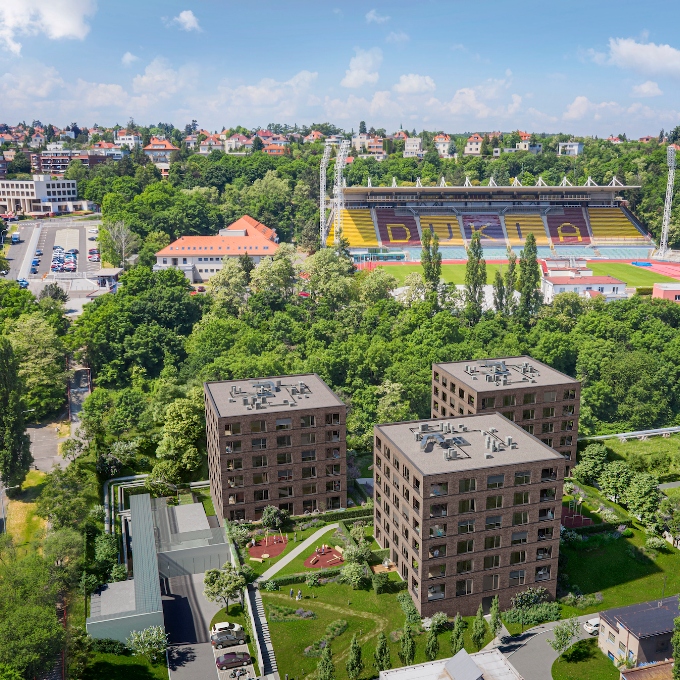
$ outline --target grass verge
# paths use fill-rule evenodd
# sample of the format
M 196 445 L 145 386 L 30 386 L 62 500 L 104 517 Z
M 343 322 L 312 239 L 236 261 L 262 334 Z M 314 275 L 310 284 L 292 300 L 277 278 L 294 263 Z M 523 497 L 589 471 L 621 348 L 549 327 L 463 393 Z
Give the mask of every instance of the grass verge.
M 561 657 L 556 660 L 552 667 L 552 680 L 618 680 L 620 673 L 612 661 L 599 650 L 596 639 L 589 639 L 577 642 Z
M 83 676 L 84 680 L 100 680 L 104 678 L 108 680 L 168 680 L 168 670 L 165 664 L 152 665 L 146 659 L 139 657 L 99 653 L 95 653 L 92 661 L 88 666 Z
M 22 484 L 20 493 L 14 495 L 10 501 L 7 516 L 7 531 L 12 537 L 18 550 L 24 553 L 37 549 L 43 536 L 46 524 L 45 520 L 36 514 L 36 501 L 41 492 L 44 483 L 45 473 L 35 470 L 31 470 Z

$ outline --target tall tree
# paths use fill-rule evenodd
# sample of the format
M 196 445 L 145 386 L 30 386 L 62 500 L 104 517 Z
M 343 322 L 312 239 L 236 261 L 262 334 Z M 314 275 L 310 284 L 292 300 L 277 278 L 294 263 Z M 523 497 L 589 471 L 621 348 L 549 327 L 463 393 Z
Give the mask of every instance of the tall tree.
M 374 665 L 377 671 L 388 670 L 392 667 L 390 652 L 386 636 L 384 632 L 381 632 L 378 637 L 376 648 L 374 654 Z
M 500 612 L 499 597 L 495 596 L 492 601 L 490 613 L 491 617 L 490 622 L 490 629 L 493 636 L 497 637 L 502 628 L 502 622 Z
M 366 124 L 365 121 L 361 120 L 359 124 L 359 134 L 365 134 L 367 130 Z
M 404 665 L 408 666 L 412 664 L 415 656 L 415 642 L 410 624 L 406 620 L 400 640 L 400 648 L 399 655 L 401 660 Z
M 506 294 L 504 277 L 501 273 L 500 269 L 497 269 L 494 276 L 493 291 L 493 301 L 495 310 L 500 313 L 504 313 L 506 308 Z
M 332 653 L 330 645 L 326 645 L 322 652 L 321 656 L 317 665 L 317 680 L 335 680 L 336 676 L 336 670 L 332 658 Z
M 515 311 L 517 305 L 514 294 L 517 286 L 517 257 L 513 250 L 509 248 L 507 249 L 508 259 L 508 264 L 504 275 L 505 293 L 505 306 L 504 313 L 511 316 Z
M 571 646 L 573 638 L 579 633 L 580 627 L 577 617 L 573 617 L 562 622 L 553 628 L 553 638 L 548 638 L 547 642 L 560 656 Z
M 251 273 L 255 267 L 255 264 L 252 257 L 246 252 L 242 254 L 238 257 L 238 262 L 240 267 L 243 272 L 246 279 L 246 283 L 250 284 Z
M 481 603 L 480 604 L 473 622 L 472 633 L 472 641 L 476 648 L 480 650 L 487 632 L 487 627 Z
M 22 385 L 19 375 L 19 364 L 8 338 L 2 337 L 0 341 L 0 477 L 6 486 L 14 486 L 22 483 L 33 460 L 30 451 L 30 441 L 26 432 L 22 394 Z
M 481 318 L 483 309 L 484 293 L 484 287 L 486 283 L 486 263 L 483 257 L 483 251 L 479 232 L 474 232 L 467 251 L 468 259 L 466 266 L 465 279 L 465 313 L 468 320 L 471 324 L 476 324 Z
M 351 642 L 348 659 L 346 665 L 347 674 L 350 680 L 358 680 L 364 667 L 361 647 L 358 641 L 355 633 Z
M 139 245 L 139 237 L 122 221 L 117 221 L 104 225 L 100 230 L 100 238 L 101 250 L 106 260 L 117 266 L 125 267 L 128 258 L 132 255 Z
M 204 593 L 207 599 L 214 602 L 223 602 L 228 612 L 229 601 L 238 598 L 246 584 L 245 578 L 237 571 L 236 571 L 231 563 L 225 563 L 221 569 L 211 569 L 206 571 L 204 577 Z
M 441 273 L 441 262 L 442 258 L 439 249 L 439 240 L 437 234 L 432 235 L 430 229 L 427 228 L 423 230 L 422 239 L 421 264 L 423 271 L 423 278 L 428 289 L 433 291 L 438 289 Z
M 465 622 L 458 612 L 455 618 L 452 631 L 450 638 L 451 651 L 451 655 L 455 656 L 460 650 L 464 648 L 464 638 Z
M 518 314 L 523 322 L 527 323 L 532 317 L 536 315 L 542 304 L 542 295 L 540 290 L 541 272 L 537 257 L 536 239 L 533 233 L 529 233 L 526 239 L 525 246 L 520 255 L 518 284 L 520 295 Z
M 436 659 L 439 652 L 439 644 L 437 635 L 435 630 L 431 629 L 428 633 L 426 641 L 425 654 L 429 661 L 433 661 Z

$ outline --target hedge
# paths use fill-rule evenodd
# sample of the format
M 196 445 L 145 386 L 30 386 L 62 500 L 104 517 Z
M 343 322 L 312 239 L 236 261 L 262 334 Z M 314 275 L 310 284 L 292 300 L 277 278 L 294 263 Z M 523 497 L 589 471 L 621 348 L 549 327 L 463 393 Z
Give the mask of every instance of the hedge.
M 363 506 L 352 508 L 341 511 L 333 511 L 329 512 L 295 516 L 290 517 L 291 520 L 297 523 L 306 520 L 319 519 L 325 522 L 333 522 L 341 520 L 360 519 L 373 517 L 373 507 L 368 507 Z M 234 524 L 237 526 L 242 526 L 250 530 L 261 528 L 261 522 L 239 522 Z
M 652 295 L 653 291 L 653 287 L 637 287 L 636 290 L 636 294 L 639 295 Z
M 325 578 L 335 576 L 339 574 L 341 570 L 340 566 L 331 568 L 321 569 L 314 572 L 307 572 L 282 576 L 278 577 L 274 577 L 269 580 L 275 583 L 280 587 L 300 583 L 304 583 L 310 573 L 315 573 L 321 578 Z
M 580 527 L 575 527 L 571 530 L 577 533 L 581 534 L 600 533 L 608 531 L 617 531 L 619 526 L 624 525 L 628 526 L 631 522 L 622 519 L 618 524 L 603 523 L 588 525 Z

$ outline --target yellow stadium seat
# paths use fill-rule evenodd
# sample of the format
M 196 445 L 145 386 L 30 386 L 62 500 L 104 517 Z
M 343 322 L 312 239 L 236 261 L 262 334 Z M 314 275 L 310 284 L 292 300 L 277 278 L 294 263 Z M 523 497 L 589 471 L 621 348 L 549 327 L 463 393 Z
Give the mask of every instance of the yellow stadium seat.
M 528 233 L 534 233 L 537 246 L 545 246 L 550 245 L 550 241 L 546 232 L 542 217 L 538 214 L 505 214 L 504 218 L 507 233 L 510 245 L 524 245 Z
M 326 246 L 331 247 L 334 243 L 335 239 L 334 232 L 334 223 L 331 223 L 326 243 Z
M 464 246 L 464 241 L 460 229 L 457 217 L 454 215 L 421 215 L 420 220 L 421 230 L 429 229 L 437 235 L 439 239 L 440 245 L 453 246 Z
M 646 241 L 644 237 L 619 208 L 588 208 L 591 230 L 594 239 L 611 240 L 615 240 L 620 239 Z
M 350 247 L 376 247 L 379 245 L 370 210 L 342 210 L 342 230 L 344 238 L 348 240 Z M 333 226 L 329 235 L 329 243 L 334 236 Z

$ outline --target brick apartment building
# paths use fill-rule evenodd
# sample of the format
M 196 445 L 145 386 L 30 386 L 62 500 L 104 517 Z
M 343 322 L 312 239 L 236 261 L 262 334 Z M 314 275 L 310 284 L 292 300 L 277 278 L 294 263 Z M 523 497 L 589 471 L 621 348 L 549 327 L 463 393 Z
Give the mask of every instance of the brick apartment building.
M 374 514 L 375 538 L 383 548 L 387 547 L 422 617 L 440 611 L 473 615 L 481 602 L 486 611 L 497 594 L 502 609 L 509 608 L 512 596 L 530 586 L 543 586 L 554 598 L 556 593 L 562 493 L 566 462 L 564 457 L 497 412 L 374 426 Z
M 575 464 L 577 440 L 580 397 L 580 382 L 528 356 L 433 364 L 431 414 L 433 418 L 444 418 L 456 415 L 498 412 L 565 456 L 568 461 L 567 472 Z
M 231 521 L 259 519 L 264 508 L 271 504 L 295 515 L 346 507 L 346 407 L 317 374 L 298 375 L 205 383 L 206 429 L 211 493 L 217 516 Z

